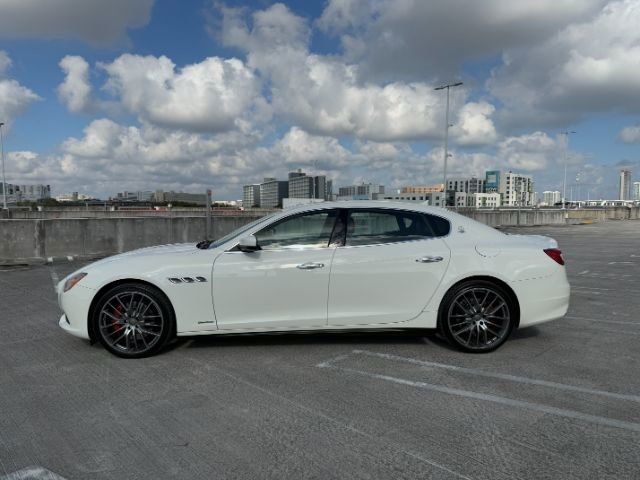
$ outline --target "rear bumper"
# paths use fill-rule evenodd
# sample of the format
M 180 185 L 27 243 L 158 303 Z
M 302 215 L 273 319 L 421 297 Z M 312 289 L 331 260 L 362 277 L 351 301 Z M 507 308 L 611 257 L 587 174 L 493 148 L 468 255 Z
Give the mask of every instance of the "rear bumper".
M 525 280 L 510 284 L 518 298 L 520 306 L 520 327 L 526 327 L 561 318 L 567 313 L 570 299 L 570 288 L 564 268 L 559 268 L 557 272 L 548 277 Z

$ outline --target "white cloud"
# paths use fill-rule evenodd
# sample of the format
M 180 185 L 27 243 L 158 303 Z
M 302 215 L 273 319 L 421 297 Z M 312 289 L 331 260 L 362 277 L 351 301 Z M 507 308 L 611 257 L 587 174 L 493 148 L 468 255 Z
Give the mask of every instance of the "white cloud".
M 568 24 L 588 17 L 603 4 L 605 0 L 552 0 L 522 1 L 487 0 L 478 3 L 464 0 L 330 0 L 317 24 L 325 32 L 340 36 L 348 60 L 360 63 L 366 75 L 378 78 L 438 78 L 447 79 L 458 72 L 460 65 L 467 60 L 483 60 L 507 48 L 518 47 L 542 40 Z
M 283 5 L 277 4 L 262 11 L 254 12 L 249 24 L 238 9 L 222 8 L 221 37 L 226 45 L 240 48 L 247 53 L 248 65 L 258 70 L 271 89 L 271 100 L 275 113 L 285 120 L 316 135 L 342 136 L 351 135 L 361 139 L 382 142 L 440 138 L 442 134 L 444 96 L 439 92 L 435 92 L 432 85 L 422 82 L 388 82 L 381 84 L 363 81 L 359 65 L 345 63 L 334 57 L 312 54 L 308 50 L 309 28 L 305 19 L 294 14 Z M 470 143 L 478 139 L 475 130 L 481 125 L 486 132 L 492 128 L 488 103 L 483 109 L 470 107 L 465 113 L 466 118 L 477 112 L 483 119 L 465 119 L 465 126 L 469 131 L 461 130 L 461 138 Z
M 0 121 L 10 126 L 17 116 L 21 115 L 32 103 L 40 99 L 40 97 L 32 91 L 15 80 L 7 78 L 7 72 L 11 64 L 11 59 L 5 52 L 0 50 Z
M 240 60 L 209 57 L 199 63 L 188 65 L 178 70 L 170 59 L 164 56 L 159 57 L 124 54 L 111 63 L 101 65 L 108 75 L 107 89 L 116 95 L 127 110 L 138 116 L 140 120 L 161 126 L 183 129 L 190 131 L 215 132 L 246 127 L 247 116 L 251 113 L 254 120 L 268 118 L 269 106 L 260 96 L 260 86 L 252 71 Z
M 91 85 L 89 81 L 89 64 L 81 56 L 73 56 L 67 55 L 60 61 L 59 65 L 65 73 L 65 78 L 63 82 L 58 88 L 58 96 L 71 112 L 77 113 L 89 110 L 92 104 L 91 95 Z
M 345 148 L 334 137 L 319 136 L 311 135 L 297 127 L 293 127 L 279 140 L 275 144 L 273 150 L 273 155 L 283 160 L 286 165 L 291 165 L 292 168 L 319 169 L 334 169 L 338 167 L 346 166 L 349 162 L 352 156 L 351 152 Z
M 0 50 L 0 78 L 2 78 L 11 65 L 12 61 L 8 55 L 5 51 Z
M 479 146 L 483 145 L 494 144 L 498 136 L 491 117 L 495 111 L 495 107 L 491 104 L 483 101 L 481 102 L 472 102 L 468 103 L 461 108 L 458 116 L 458 120 L 451 130 L 451 133 L 459 145 L 466 146 Z
M 546 40 L 530 47 L 506 51 L 502 66 L 494 71 L 487 85 L 493 95 L 505 105 L 505 111 L 501 114 L 503 122 L 512 126 L 535 125 L 547 127 L 576 121 L 590 113 L 616 111 L 640 114 L 640 28 L 640 4 L 635 0 L 623 0 L 609 3 L 591 19 L 568 26 Z
M 0 38 L 69 38 L 83 40 L 93 44 L 108 44 L 125 38 L 127 29 L 143 26 L 148 23 L 154 0 L 58 0 L 54 1 L 44 0 L 3 0 L 0 18 Z
M 620 140 L 625 143 L 640 143 L 640 125 L 633 125 L 635 126 L 630 126 L 623 128 L 619 135 Z
M 528 171 L 538 171 L 546 169 L 548 165 L 561 156 L 561 151 L 562 143 L 558 140 L 553 139 L 542 132 L 535 132 L 530 134 L 526 134 L 519 136 L 508 137 L 501 141 L 498 146 L 497 157 L 504 165 L 515 170 Z

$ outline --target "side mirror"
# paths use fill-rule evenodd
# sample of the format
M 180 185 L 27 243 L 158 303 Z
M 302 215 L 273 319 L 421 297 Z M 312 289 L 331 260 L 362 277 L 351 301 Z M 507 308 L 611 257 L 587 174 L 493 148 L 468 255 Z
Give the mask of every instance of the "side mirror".
M 258 245 L 256 237 L 253 235 L 247 235 L 249 236 L 243 237 L 239 240 L 238 247 L 239 250 L 246 253 L 254 252 L 261 249 Z

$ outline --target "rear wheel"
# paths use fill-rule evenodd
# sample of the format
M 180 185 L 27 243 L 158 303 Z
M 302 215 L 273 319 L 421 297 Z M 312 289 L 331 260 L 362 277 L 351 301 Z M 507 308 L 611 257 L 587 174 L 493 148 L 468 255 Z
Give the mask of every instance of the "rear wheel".
M 449 291 L 443 300 L 440 311 L 439 326 L 441 332 L 451 344 L 464 351 L 480 353 L 495 350 L 507 340 L 514 327 L 516 310 L 511 296 L 501 287 L 488 281 L 474 280 L 460 284 Z
M 115 355 L 126 358 L 138 358 L 152 355 L 158 352 L 174 334 L 175 321 L 171 307 L 167 299 L 156 289 L 142 284 L 130 283 L 117 286 L 103 294 L 97 303 L 94 315 L 94 331 L 104 347 Z

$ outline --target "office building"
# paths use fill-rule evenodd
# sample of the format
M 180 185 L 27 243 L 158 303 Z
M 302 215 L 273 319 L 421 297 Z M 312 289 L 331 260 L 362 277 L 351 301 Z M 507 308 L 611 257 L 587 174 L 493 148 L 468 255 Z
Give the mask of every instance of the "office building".
M 640 201 L 640 182 L 633 182 L 632 189 L 633 196 L 633 200 Z
M 279 181 L 274 178 L 265 178 L 264 181 L 260 185 L 260 208 L 274 208 L 281 207 L 283 199 L 289 196 L 288 192 L 289 186 L 289 181 Z
M 253 184 L 249 185 L 243 185 L 243 208 L 251 208 L 260 207 L 260 184 Z
M 544 205 L 549 206 L 553 206 L 557 203 L 561 203 L 561 192 L 559 191 L 544 191 L 543 194 L 543 201 Z
M 619 200 L 631 200 L 631 171 L 627 169 L 623 169 L 620 171 L 619 184 Z
M 474 202 L 476 208 L 496 208 L 501 206 L 501 194 L 497 192 L 493 192 L 491 193 L 477 193 L 473 195 Z
M 383 185 L 368 183 L 361 183 L 363 184 L 340 187 L 338 193 L 337 200 L 375 200 L 382 199 L 384 196 L 385 190 Z

